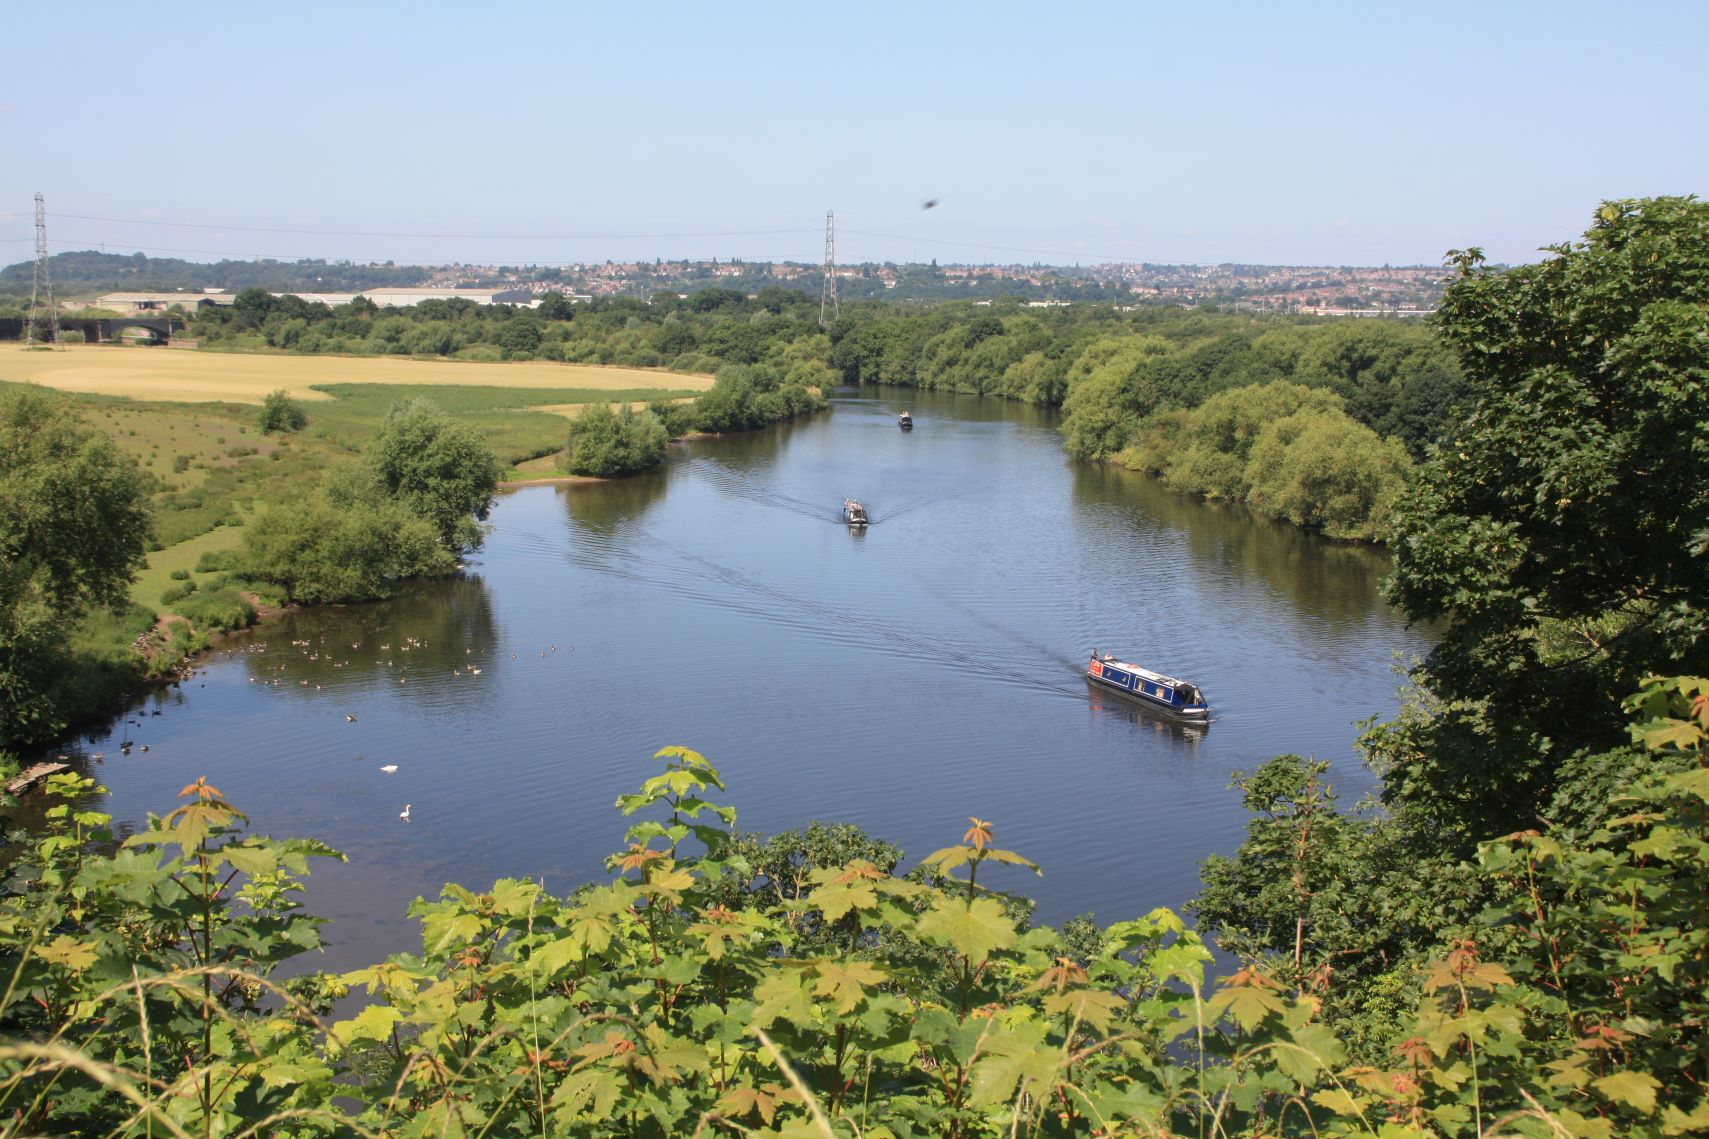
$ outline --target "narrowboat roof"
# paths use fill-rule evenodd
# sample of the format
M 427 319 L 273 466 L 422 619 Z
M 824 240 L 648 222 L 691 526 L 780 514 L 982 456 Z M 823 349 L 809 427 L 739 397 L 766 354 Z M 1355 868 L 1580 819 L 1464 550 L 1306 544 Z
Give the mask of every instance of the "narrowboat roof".
M 1113 666 L 1133 673 L 1151 682 L 1173 686 L 1193 683 L 1165 675 L 1135 664 L 1105 655 L 1097 658 L 1099 662 L 1107 666 Z

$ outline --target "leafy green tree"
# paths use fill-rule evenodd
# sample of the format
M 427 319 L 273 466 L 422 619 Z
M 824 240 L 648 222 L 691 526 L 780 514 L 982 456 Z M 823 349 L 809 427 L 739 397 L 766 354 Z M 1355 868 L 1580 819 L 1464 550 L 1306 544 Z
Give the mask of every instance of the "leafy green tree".
M 1369 428 L 1334 409 L 1304 410 L 1265 425 L 1253 442 L 1244 476 L 1247 504 L 1258 513 L 1320 531 L 1330 538 L 1376 541 L 1386 535 L 1392 509 L 1405 488 L 1412 465 L 1400 440 L 1383 440 Z
M 241 290 L 234 299 L 232 307 L 236 322 L 241 326 L 253 329 L 260 328 L 267 318 L 275 311 L 278 301 L 267 289 L 257 286 L 251 286 Z
M 0 391 L 0 745 L 41 738 L 64 728 L 65 712 L 55 693 L 65 667 L 66 639 L 79 617 L 94 608 L 120 605 L 143 559 L 151 531 L 146 476 L 105 437 L 85 428 L 70 401 L 35 388 L 18 386 Z
M 260 430 L 264 434 L 275 432 L 293 432 L 302 430 L 307 424 L 307 415 L 300 404 L 290 399 L 285 390 L 279 389 L 270 393 L 264 398 L 258 418 Z
M 1395 808 L 1418 807 L 1421 828 L 1465 843 L 1532 826 L 1561 788 L 1557 773 L 1575 752 L 1603 752 L 1622 743 L 1619 697 L 1650 673 L 1709 672 L 1709 309 L 1709 205 L 1686 197 L 1605 203 L 1583 241 L 1554 247 L 1541 263 L 1497 272 L 1474 250 L 1454 255 L 1460 276 L 1447 290 L 1438 318 L 1441 335 L 1457 348 L 1478 400 L 1453 437 L 1420 469 L 1415 491 L 1399 507 L 1391 545 L 1397 558 L 1389 595 L 1414 619 L 1446 622 L 1445 634 L 1417 677 L 1443 705 L 1439 716 L 1397 728 L 1379 745 L 1388 772 L 1384 795 Z
M 1089 345 L 1066 372 L 1067 394 L 1063 401 L 1065 446 L 1073 456 L 1102 459 L 1125 448 L 1137 430 L 1140 422 L 1157 405 L 1158 393 L 1135 383 L 1142 363 L 1149 357 L 1168 353 L 1168 344 L 1154 337 L 1103 338 Z
M 637 411 L 627 406 L 615 411 L 607 404 L 591 404 L 583 407 L 570 426 L 564 459 L 565 469 L 574 474 L 601 477 L 613 477 L 631 474 L 655 468 L 662 462 L 669 437 L 665 427 L 650 410 Z
M 529 315 L 516 314 L 500 325 L 494 340 L 508 357 L 520 353 L 533 353 L 541 344 L 542 334 L 540 321 Z
M 481 523 L 488 517 L 499 476 L 498 462 L 477 428 L 456 423 L 429 401 L 416 398 L 394 403 L 363 457 L 386 494 L 405 503 L 414 514 L 430 521 L 447 549 L 454 552 L 478 548 L 484 538 Z

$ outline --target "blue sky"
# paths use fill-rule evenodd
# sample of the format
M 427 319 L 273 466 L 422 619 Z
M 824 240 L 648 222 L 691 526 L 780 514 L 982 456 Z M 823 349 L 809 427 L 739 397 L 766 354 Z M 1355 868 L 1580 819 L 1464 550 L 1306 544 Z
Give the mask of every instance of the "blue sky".
M 1481 244 L 1498 261 L 1534 260 L 1537 247 L 1581 234 L 1600 199 L 1708 191 L 1709 2 L 1396 4 L 906 3 L 259 3 L 150 7 L 82 0 L 58 18 L 58 5 L 11 6 L 0 88 L 0 264 L 31 256 L 33 193 L 47 194 L 51 246 L 215 259 L 219 255 L 531 263 L 683 256 L 818 261 L 826 209 L 837 210 L 839 260 L 1249 262 L 1283 264 L 1438 264 L 1445 249 Z

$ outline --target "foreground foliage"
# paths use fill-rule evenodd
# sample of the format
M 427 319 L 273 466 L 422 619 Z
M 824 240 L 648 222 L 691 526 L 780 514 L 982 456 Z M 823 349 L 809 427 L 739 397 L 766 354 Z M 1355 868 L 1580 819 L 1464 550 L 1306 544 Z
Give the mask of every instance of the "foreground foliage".
M 1032 864 L 999 846 L 984 819 L 904 879 L 890 872 L 894 848 L 823 826 L 766 844 L 737 835 L 718 771 L 692 750 L 663 749 L 664 769 L 617 805 L 636 821 L 610 861 L 616 877 L 561 899 L 516 878 L 415 903 L 422 948 L 339 978 L 268 979 L 275 966 L 320 944 L 317 923 L 297 909 L 298 878 L 325 847 L 248 836 L 242 815 L 202 780 L 184 789 L 185 804 L 114 848 L 103 816 L 76 806 L 88 781 L 56 776 L 53 832 L 14 866 L 0 910 L 0 975 L 5 975 L 0 1095 L 6 1133 L 657 1136 L 704 1133 L 845 1136 L 1105 1135 L 1658 1136 L 1709 1132 L 1700 1050 L 1708 937 L 1697 920 L 1709 895 L 1709 680 L 1654 680 L 1637 699 L 1636 737 L 1675 773 L 1643 778 L 1623 796 L 1622 815 L 1581 843 L 1532 832 L 1488 845 L 1482 864 L 1499 897 L 1478 936 L 1458 940 L 1415 976 L 1416 1004 L 1378 1062 L 1354 1064 L 1300 976 L 1251 966 L 1211 986 L 1208 949 L 1168 910 L 1072 934 L 1030 925 L 1000 885 Z M 370 1000 L 353 1018 L 326 1025 L 323 1004 L 350 985 Z

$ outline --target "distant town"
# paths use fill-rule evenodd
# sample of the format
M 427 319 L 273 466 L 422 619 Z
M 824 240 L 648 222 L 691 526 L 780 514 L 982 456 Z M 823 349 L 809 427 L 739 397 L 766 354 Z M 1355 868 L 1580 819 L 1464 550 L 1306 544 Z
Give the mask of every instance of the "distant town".
M 165 307 L 159 297 L 172 293 L 218 296 L 254 286 L 338 304 L 359 293 L 383 304 L 399 304 L 457 289 L 484 303 L 537 304 L 547 293 L 562 293 L 574 302 L 613 297 L 646 298 L 663 291 L 686 293 L 713 286 L 753 294 L 773 286 L 819 295 L 824 281 L 822 265 L 797 262 L 694 260 L 614 261 L 550 266 L 455 264 L 424 266 L 308 260 L 292 262 L 264 260 L 205 263 L 88 251 L 57 254 L 50 258 L 56 295 L 70 307 L 113 307 L 119 293 L 137 297 L 142 307 Z M 1122 263 L 1073 266 L 931 263 L 866 263 L 836 266 L 836 292 L 843 303 L 877 298 L 917 302 L 964 300 L 978 303 L 1011 296 L 1038 307 L 1085 301 L 1127 306 L 1160 304 L 1234 311 L 1351 316 L 1419 316 L 1435 310 L 1447 272 L 1440 266 L 1291 266 Z M 28 298 L 32 264 L 25 262 L 0 270 L 0 292 Z

